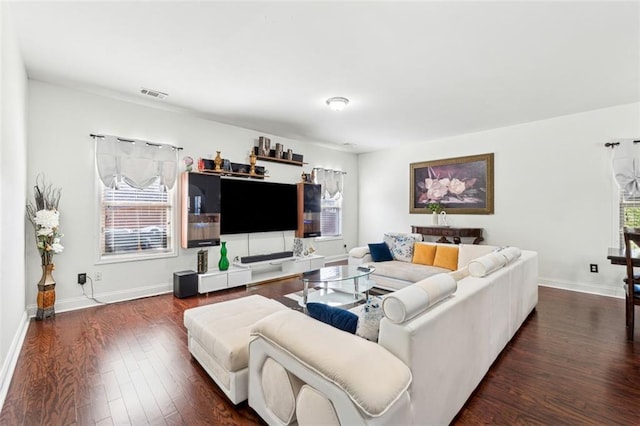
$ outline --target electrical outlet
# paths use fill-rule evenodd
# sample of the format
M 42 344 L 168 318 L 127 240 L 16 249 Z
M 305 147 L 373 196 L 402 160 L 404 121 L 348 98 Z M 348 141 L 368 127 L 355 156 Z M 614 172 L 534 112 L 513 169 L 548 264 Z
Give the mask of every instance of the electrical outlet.
M 596 264 L 590 264 L 590 272 L 593 273 L 598 273 L 598 265 Z
M 102 273 L 100 272 L 95 272 L 95 280 L 97 281 L 101 281 L 102 279 Z
M 79 273 L 77 279 L 78 284 L 83 285 L 86 283 L 86 273 Z

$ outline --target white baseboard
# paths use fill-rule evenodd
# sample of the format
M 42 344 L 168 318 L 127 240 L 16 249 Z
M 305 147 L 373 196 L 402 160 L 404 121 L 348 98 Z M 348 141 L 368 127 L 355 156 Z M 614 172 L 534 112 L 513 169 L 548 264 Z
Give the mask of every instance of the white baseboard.
M 0 372 L 0 411 L 1 411 L 5 401 L 11 381 L 26 335 L 28 329 L 29 321 L 27 311 L 25 310 L 22 315 L 18 329 L 15 334 Z
M 111 292 L 103 293 L 95 293 L 94 297 L 101 302 L 110 303 L 118 302 L 169 293 L 173 291 L 173 283 L 164 283 L 155 285 Z M 56 300 L 55 305 L 55 309 L 56 313 L 71 311 L 95 306 L 99 306 L 99 304 L 85 296 L 72 298 Z M 34 317 L 37 310 L 37 304 L 32 304 L 27 306 L 27 310 L 29 317 Z M 86 288 L 85 292 L 90 295 L 90 290 Z
M 539 278 L 539 285 L 549 287 L 572 291 L 580 292 L 617 298 L 625 298 L 624 290 L 621 284 L 618 289 L 616 287 L 592 285 L 572 282 L 547 279 L 543 278 Z

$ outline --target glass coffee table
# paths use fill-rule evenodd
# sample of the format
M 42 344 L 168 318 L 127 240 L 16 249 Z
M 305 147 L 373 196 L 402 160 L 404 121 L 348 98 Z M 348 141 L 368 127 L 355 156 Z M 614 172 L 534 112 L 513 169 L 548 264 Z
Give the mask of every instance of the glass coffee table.
M 304 307 L 308 303 L 323 303 L 332 306 L 341 306 L 354 303 L 367 298 L 369 290 L 373 287 L 374 282 L 367 279 L 370 274 L 375 271 L 374 267 L 353 266 L 347 265 L 324 267 L 320 269 L 303 273 L 302 280 L 304 285 L 302 298 L 299 302 L 299 305 Z M 308 292 L 310 287 L 316 290 L 312 292 Z

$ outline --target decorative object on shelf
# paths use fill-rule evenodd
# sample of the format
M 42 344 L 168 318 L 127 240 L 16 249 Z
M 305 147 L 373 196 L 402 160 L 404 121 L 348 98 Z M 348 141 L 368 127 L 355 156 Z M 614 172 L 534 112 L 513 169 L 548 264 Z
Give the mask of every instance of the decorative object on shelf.
M 314 246 L 310 243 L 309 244 L 307 247 L 307 248 L 306 252 L 310 255 L 314 254 L 316 250 L 315 250 Z
M 207 272 L 208 270 L 208 250 L 203 249 L 198 251 L 197 258 L 197 273 L 199 274 L 203 274 Z
M 221 166 L 222 164 L 221 151 L 216 151 L 216 156 L 214 159 L 214 164 L 215 166 L 214 171 L 218 172 L 222 171 Z
M 61 195 L 61 188 L 53 188 L 50 184 L 46 184 L 44 178 L 39 175 L 34 186 L 34 202 L 28 202 L 26 208 L 27 218 L 34 227 L 36 243 L 41 259 L 42 276 L 38 283 L 37 308 L 36 321 L 55 316 L 55 281 L 51 273 L 55 268 L 52 255 L 61 253 L 64 248 L 59 241 L 64 234 L 59 233 L 59 219 L 58 206 Z
M 439 202 L 435 201 L 437 202 L 432 202 L 427 205 L 427 207 L 432 213 L 432 225 L 434 226 L 438 226 L 439 222 L 438 221 L 438 215 L 441 210 L 442 210 L 442 206 Z
M 261 156 L 269 156 L 270 152 L 270 143 L 271 143 L 270 139 L 266 137 L 260 136 L 259 139 L 259 143 L 258 150 L 257 154 Z
M 292 250 L 295 257 L 301 257 L 303 253 L 303 242 L 301 238 L 294 238 Z
M 275 148 L 275 158 L 280 159 L 282 159 L 283 155 L 283 145 L 280 143 L 276 143 Z
M 189 156 L 185 156 L 183 159 L 183 163 L 185 167 L 185 171 L 187 172 L 191 172 L 193 168 L 193 164 L 194 162 L 193 158 Z
M 250 167 L 249 174 L 254 175 L 256 174 L 256 156 L 254 152 L 252 151 L 250 154 Z
M 254 146 L 253 150 L 256 155 L 258 160 L 261 160 L 286 164 L 299 166 L 303 166 L 305 163 L 303 161 L 304 156 L 301 154 L 297 154 L 292 151 L 290 155 L 288 150 L 284 153 L 284 148 L 280 146 L 281 149 L 270 149 L 262 155 L 260 146 Z M 281 145 L 280 143 L 275 145 Z
M 434 202 L 438 202 L 450 214 L 494 214 L 494 153 L 438 160 L 410 164 L 410 213 L 427 213 L 425 207 Z
M 440 212 L 439 217 L 439 226 L 449 226 L 446 219 L 446 213 L 444 210 Z
M 268 172 L 264 167 L 255 165 L 255 173 L 250 173 L 251 169 L 251 164 L 234 163 L 226 159 L 221 159 L 222 169 L 216 172 L 216 167 L 215 160 L 210 159 L 200 158 L 198 161 L 198 172 L 205 174 L 214 174 L 262 179 L 267 177 Z
M 291 149 L 287 149 L 287 152 L 286 159 L 290 161 L 293 161 L 293 150 Z
M 227 253 L 226 242 L 222 241 L 221 243 L 220 254 L 220 259 L 218 263 L 218 268 L 220 271 L 224 271 L 228 270 L 229 266 L 229 261 L 227 257 Z

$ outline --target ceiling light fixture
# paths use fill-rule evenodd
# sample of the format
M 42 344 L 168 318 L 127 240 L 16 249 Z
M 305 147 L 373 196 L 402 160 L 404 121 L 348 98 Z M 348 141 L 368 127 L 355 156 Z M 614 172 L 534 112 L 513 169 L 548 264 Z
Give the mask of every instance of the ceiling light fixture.
M 348 104 L 350 100 L 344 97 L 333 97 L 326 100 L 326 104 L 333 110 L 336 111 L 340 111 L 344 109 Z

